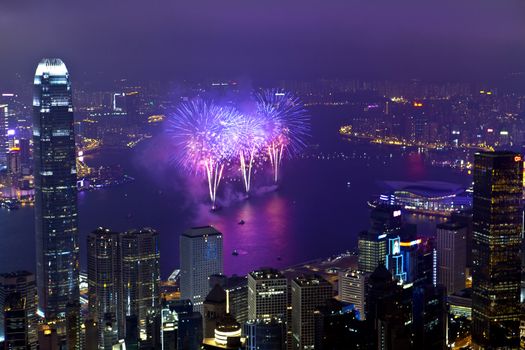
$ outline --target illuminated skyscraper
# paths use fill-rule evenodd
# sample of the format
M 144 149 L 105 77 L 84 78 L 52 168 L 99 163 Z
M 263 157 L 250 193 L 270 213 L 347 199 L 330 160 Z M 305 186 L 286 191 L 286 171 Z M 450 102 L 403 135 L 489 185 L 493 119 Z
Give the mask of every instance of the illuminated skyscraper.
M 355 270 L 350 269 L 346 271 L 340 271 L 338 275 L 339 279 L 338 283 L 339 297 L 342 302 L 353 304 L 358 313 L 361 320 L 365 320 L 365 293 L 366 281 L 368 277 L 368 274 Z
M 137 317 L 139 333 L 140 338 L 143 344 L 153 341 L 151 333 L 146 330 L 151 327 L 150 323 L 154 321 L 155 317 L 160 316 L 160 270 L 159 263 L 160 257 L 159 248 L 158 233 L 151 229 L 146 228 L 139 230 L 126 232 L 121 235 L 121 249 L 122 269 L 121 273 L 122 277 L 122 294 L 123 310 L 126 316 L 130 316 L 134 315 Z M 131 330 L 126 329 L 126 333 Z
M 445 286 L 447 294 L 452 294 L 465 288 L 465 274 L 467 258 L 466 257 L 466 247 L 467 227 L 459 223 L 450 222 L 437 225 L 437 247 L 438 279 L 439 284 Z
M 521 261 L 520 254 L 522 227 L 522 189 L 523 163 L 520 155 L 509 152 L 475 153 L 474 170 L 473 221 L 473 254 L 472 337 L 476 349 L 519 348 L 519 343 Z
M 120 337 L 124 336 L 125 319 L 123 311 L 121 273 L 120 235 L 107 229 L 99 228 L 88 235 L 87 249 L 88 261 L 88 291 L 89 309 L 90 317 L 96 321 L 99 344 L 104 340 L 104 331 L 107 320 L 112 321 L 112 325 L 114 329 L 118 330 Z
M 273 318 L 285 321 L 287 316 L 288 292 L 288 286 L 287 279 L 279 271 L 272 269 L 262 269 L 251 272 L 248 276 L 248 320 L 264 320 Z
M 211 289 L 209 285 L 209 279 L 211 275 L 219 274 L 223 274 L 222 234 L 214 228 L 210 226 L 196 227 L 186 231 L 180 238 L 180 281 L 181 297 L 192 301 L 195 311 L 202 312 L 202 305 L 205 298 Z
M 389 205 L 380 205 L 372 210 L 370 218 L 370 229 L 361 233 L 358 238 L 358 247 L 359 251 L 358 266 L 359 270 L 366 273 L 372 273 L 380 263 L 385 263 L 385 259 L 388 252 L 387 244 L 389 235 L 398 235 L 402 226 L 402 213 L 400 207 Z
M 73 127 L 73 112 L 71 86 L 68 71 L 64 63 L 59 59 L 42 59 L 37 68 L 34 79 L 34 97 L 33 101 L 34 111 L 33 125 L 35 190 L 35 220 L 37 267 L 37 281 L 40 308 L 48 319 L 65 318 L 67 302 L 76 302 L 79 298 L 79 249 L 77 239 L 77 201 L 75 143 Z
M 314 315 L 318 308 L 325 306 L 329 300 L 333 297 L 333 289 L 329 282 L 319 276 L 312 275 L 308 276 L 298 277 L 292 280 L 291 288 L 292 306 L 292 337 L 293 349 L 314 349 L 315 343 L 315 324 Z
M 24 324 L 26 336 L 29 344 L 34 344 L 35 349 L 38 337 L 37 330 L 37 317 L 36 313 L 37 307 L 36 303 L 37 301 L 35 275 L 26 271 L 16 271 L 18 272 L 0 274 L 0 341 L 5 338 L 4 329 L 5 331 L 4 309 L 8 296 L 12 294 L 18 294 L 23 300 L 24 308 Z

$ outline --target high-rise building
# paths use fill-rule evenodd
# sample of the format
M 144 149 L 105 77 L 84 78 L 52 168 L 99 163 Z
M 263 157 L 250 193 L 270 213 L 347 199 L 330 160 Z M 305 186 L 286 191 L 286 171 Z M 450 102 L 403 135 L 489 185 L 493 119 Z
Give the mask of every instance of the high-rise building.
M 77 201 L 75 140 L 73 126 L 73 112 L 71 86 L 68 71 L 64 63 L 59 59 L 42 59 L 37 68 L 34 79 L 35 92 L 33 101 L 34 111 L 33 125 L 35 190 L 35 222 L 37 265 L 37 281 L 39 306 L 49 320 L 65 317 L 67 303 L 79 301 L 79 248 L 77 240 Z
M 197 350 L 201 349 L 203 339 L 202 316 L 200 312 L 195 311 L 188 314 L 184 314 L 179 316 L 178 335 L 178 349 Z
M 28 305 L 26 298 L 19 292 L 15 292 L 10 294 L 6 297 L 3 310 L 1 311 L 4 315 L 5 323 L 5 338 L 4 343 L 6 349 L 15 350 L 37 350 L 37 342 L 34 336 L 30 336 L 31 324 L 33 321 L 31 315 L 35 306 Z
M 396 349 L 409 349 L 412 341 L 411 336 L 411 324 L 412 320 L 411 305 L 412 294 L 410 288 L 406 289 L 399 285 L 390 272 L 386 269 L 384 265 L 379 265 L 373 273 L 369 276 L 367 285 L 366 308 L 366 319 L 370 326 L 374 336 L 374 348 L 383 350 Z
M 467 258 L 466 257 L 466 249 L 467 227 L 462 224 L 454 222 L 447 222 L 438 225 L 436 233 L 437 248 L 438 278 L 438 283 L 443 285 L 446 289 L 447 294 L 452 294 L 465 288 L 466 277 L 465 275 Z
M 202 306 L 204 299 L 210 290 L 209 281 L 210 275 L 223 274 L 223 251 L 222 234 L 211 226 L 206 226 L 202 227 L 196 227 L 186 231 L 180 238 L 180 281 L 181 297 L 192 301 L 195 311 L 202 312 Z
M 246 345 L 245 343 L 246 350 L 281 350 L 285 348 L 286 332 L 286 327 L 284 321 L 277 319 L 268 319 L 266 320 L 254 320 L 249 321 L 244 324 L 244 334 L 246 338 Z
M 148 323 L 153 322 L 157 316 L 160 317 L 160 271 L 159 262 L 160 258 L 158 233 L 154 229 L 144 228 L 144 229 L 125 232 L 120 236 L 122 267 L 121 273 L 122 279 L 122 291 L 123 311 L 126 316 L 137 315 L 139 334 L 142 344 L 152 342 L 155 336 L 147 331 L 149 327 Z
M 354 308 L 357 312 L 357 317 L 364 321 L 365 317 L 365 296 L 366 280 L 368 275 L 360 271 L 351 269 L 346 271 L 340 271 L 338 277 L 338 285 L 339 297 L 342 302 L 353 304 Z
M 521 266 L 522 220 L 523 166 L 522 156 L 511 152 L 481 152 L 475 154 L 474 163 L 473 221 L 472 326 L 472 337 L 475 347 L 480 349 L 511 348 L 519 348 L 519 342 Z
M 331 284 L 320 276 L 312 275 L 293 278 L 291 285 L 292 311 L 292 343 L 293 349 L 313 349 L 315 345 L 315 326 L 314 315 L 317 309 L 325 305 L 333 296 L 333 290 Z
M 5 331 L 5 323 L 3 310 L 5 306 L 5 301 L 9 294 L 17 293 L 24 301 L 25 318 L 28 320 L 25 324 L 28 341 L 31 344 L 36 343 L 38 338 L 37 321 L 37 293 L 35 279 L 35 275 L 26 271 L 16 271 L 18 272 L 0 274 L 0 341 L 5 338 L 4 329 Z
M 112 321 L 112 328 L 118 331 L 120 337 L 124 337 L 125 321 L 125 315 L 123 311 L 122 288 L 122 265 L 120 239 L 120 234 L 103 228 L 99 228 L 88 235 L 87 243 L 88 267 L 88 289 L 89 311 L 90 317 L 94 319 L 97 325 L 99 342 L 103 341 L 105 326 L 109 316 Z
M 373 349 L 373 340 L 370 333 L 367 328 L 368 323 L 364 321 L 360 321 L 358 314 L 354 308 L 336 300 L 332 299 L 323 306 L 319 307 L 314 314 L 315 330 L 315 345 L 313 349 L 329 350 L 330 349 Z
M 9 152 L 8 135 L 7 136 L 8 129 L 8 122 L 9 106 L 6 104 L 0 104 L 0 168 L 6 165 L 7 155 L 8 150 Z
M 388 253 L 388 237 L 399 235 L 402 227 L 402 212 L 400 207 L 396 206 L 383 204 L 378 206 L 372 210 L 370 217 L 370 226 L 369 230 L 360 233 L 358 239 L 358 247 L 359 251 L 358 264 L 358 269 L 363 272 L 368 273 L 372 273 L 378 265 L 385 262 L 385 258 Z
M 251 272 L 248 276 L 248 320 L 263 320 L 275 318 L 286 321 L 287 316 L 288 294 L 288 283 L 286 278 L 278 271 L 274 269 L 262 269 Z
M 431 284 L 414 286 L 412 300 L 413 305 L 412 309 L 413 321 L 412 323 L 414 348 L 419 349 L 446 349 L 446 326 L 448 313 L 446 307 L 446 292 L 444 287 L 440 285 L 435 286 Z

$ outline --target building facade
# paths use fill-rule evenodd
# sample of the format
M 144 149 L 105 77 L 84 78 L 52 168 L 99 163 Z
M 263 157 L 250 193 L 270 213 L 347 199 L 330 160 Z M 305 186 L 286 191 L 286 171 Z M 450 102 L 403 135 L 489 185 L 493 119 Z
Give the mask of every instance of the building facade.
M 196 227 L 186 231 L 180 238 L 180 281 L 181 297 L 192 301 L 195 311 L 202 312 L 203 301 L 210 290 L 209 281 L 210 276 L 217 274 L 223 274 L 223 251 L 222 234 L 211 226 L 206 226 L 202 227 Z
M 438 283 L 442 285 L 446 288 L 447 294 L 452 294 L 465 288 L 466 277 L 465 275 L 467 258 L 466 253 L 467 246 L 466 242 L 467 236 L 467 227 L 459 223 L 451 222 L 438 224 L 436 234 L 437 240 Z
M 76 162 L 72 97 L 69 73 L 64 63 L 59 59 L 43 59 L 37 67 L 34 79 L 33 124 L 35 193 L 35 219 L 37 270 L 37 281 L 40 310 L 44 312 L 47 319 L 65 318 L 67 303 L 79 300 L 79 257 L 77 211 Z
M 508 152 L 484 152 L 475 154 L 474 168 L 473 221 L 472 324 L 472 336 L 475 347 L 480 349 L 511 348 L 519 348 L 519 343 L 521 265 L 520 251 L 522 239 L 522 208 L 523 164 L 522 158 L 519 154 Z
M 298 277 L 292 280 L 291 288 L 292 308 L 292 349 L 313 349 L 315 345 L 315 321 L 314 317 L 316 310 L 326 305 L 329 300 L 333 297 L 333 289 L 329 282 L 319 276 L 312 275 L 308 276 Z
M 248 276 L 248 320 L 264 320 L 273 318 L 286 321 L 288 300 L 288 283 L 286 278 L 279 271 L 272 269 L 262 269 L 251 272 Z

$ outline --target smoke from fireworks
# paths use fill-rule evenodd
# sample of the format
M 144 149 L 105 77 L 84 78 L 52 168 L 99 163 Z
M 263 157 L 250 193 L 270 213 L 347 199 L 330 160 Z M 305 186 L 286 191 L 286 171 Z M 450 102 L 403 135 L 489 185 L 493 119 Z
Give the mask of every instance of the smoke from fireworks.
M 291 156 L 300 152 L 306 145 L 305 140 L 309 135 L 309 118 L 307 113 L 299 99 L 293 94 L 276 89 L 263 90 L 255 94 L 257 105 L 257 114 L 262 117 L 263 122 L 263 127 L 266 137 L 266 146 L 272 169 L 274 176 L 274 182 L 278 183 L 279 173 L 285 150 Z

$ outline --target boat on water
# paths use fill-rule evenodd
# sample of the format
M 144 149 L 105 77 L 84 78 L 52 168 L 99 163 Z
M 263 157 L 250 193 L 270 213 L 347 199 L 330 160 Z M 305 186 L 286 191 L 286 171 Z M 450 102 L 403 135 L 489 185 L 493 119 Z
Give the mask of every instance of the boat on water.
M 245 223 L 245 221 L 241 219 L 238 223 L 240 225 L 244 225 Z
M 238 256 L 239 254 L 237 250 L 233 250 L 232 255 L 234 256 Z

